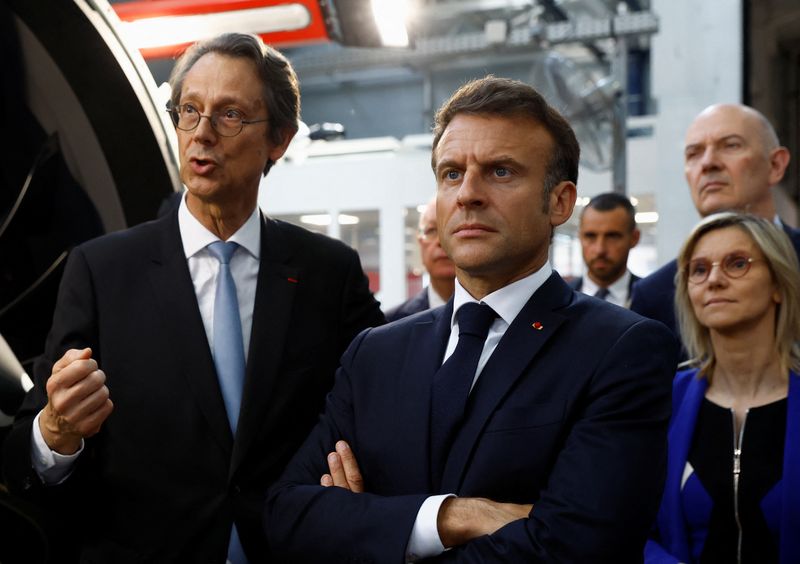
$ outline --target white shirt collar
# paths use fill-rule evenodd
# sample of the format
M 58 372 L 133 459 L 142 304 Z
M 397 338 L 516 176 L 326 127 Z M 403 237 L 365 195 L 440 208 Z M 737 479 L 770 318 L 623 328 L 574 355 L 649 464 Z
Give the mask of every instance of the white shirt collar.
M 506 324 L 510 325 L 530 298 L 552 274 L 552 268 L 548 261 L 539 270 L 527 276 L 489 294 L 479 301 L 472 297 L 463 287 L 457 277 L 455 283 L 454 306 L 451 321 L 451 329 L 456 323 L 456 313 L 463 304 L 471 302 L 485 303 L 491 307 Z
M 626 269 L 623 275 L 608 287 L 609 292 L 611 297 L 615 298 L 615 303 L 623 303 L 629 298 L 628 293 L 630 285 L 631 273 Z M 583 278 L 581 292 L 588 295 L 594 296 L 600 287 L 586 274 Z
M 187 259 L 205 248 L 210 244 L 221 239 L 211 232 L 196 219 L 188 209 L 185 194 L 179 206 L 178 215 L 179 228 L 185 255 Z M 227 240 L 237 243 L 246 250 L 256 259 L 260 259 L 260 250 L 261 240 L 260 209 L 256 206 L 247 221 Z

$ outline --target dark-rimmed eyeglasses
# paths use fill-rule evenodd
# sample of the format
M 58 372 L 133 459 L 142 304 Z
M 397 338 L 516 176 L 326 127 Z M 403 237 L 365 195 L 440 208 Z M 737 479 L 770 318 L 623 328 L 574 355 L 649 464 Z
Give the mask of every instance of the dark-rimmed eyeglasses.
M 214 131 L 224 137 L 233 137 L 239 134 L 245 125 L 264 122 L 269 119 L 244 120 L 239 110 L 231 109 L 213 112 L 209 115 L 203 115 L 191 104 L 181 104 L 173 107 L 168 106 L 167 110 L 176 128 L 185 131 L 191 131 L 198 127 L 201 118 L 205 117 L 209 120 Z
M 741 253 L 732 253 L 727 255 L 720 261 L 710 261 L 704 258 L 690 260 L 687 267 L 688 281 L 694 284 L 701 284 L 707 280 L 713 267 L 717 266 L 729 278 L 735 279 L 745 276 L 750 269 L 752 263 L 759 261 Z

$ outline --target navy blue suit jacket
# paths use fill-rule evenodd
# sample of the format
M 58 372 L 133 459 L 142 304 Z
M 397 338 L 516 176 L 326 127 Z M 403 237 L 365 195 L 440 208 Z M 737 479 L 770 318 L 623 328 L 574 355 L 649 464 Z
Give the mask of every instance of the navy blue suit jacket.
M 406 301 L 393 308 L 386 311 L 385 316 L 388 323 L 428 309 L 430 308 L 427 286 L 414 296 Z
M 372 562 L 401 564 L 419 507 L 428 495 L 447 492 L 489 498 L 497 501 L 535 504 L 531 515 L 437 557 L 436 562 L 641 562 L 643 546 L 660 499 L 666 464 L 666 434 L 678 345 L 666 327 L 620 308 L 572 291 L 556 273 L 526 303 L 499 343 L 472 392 L 466 416 L 455 439 L 444 470 L 441 491 L 434 491 L 430 481 L 429 418 L 431 382 L 441 363 L 450 330 L 452 299 L 447 305 L 360 334 L 346 352 L 322 418 L 269 495 L 264 526 L 273 550 L 286 562 Z M 340 438 L 351 443 L 364 477 L 367 493 L 355 494 L 340 488 L 318 486 L 321 474 L 327 472 L 326 455 Z
M 630 309 L 646 317 L 660 321 L 666 325 L 680 338 L 679 330 L 677 326 L 674 302 L 675 290 L 675 276 L 677 272 L 677 260 L 672 260 L 648 276 L 638 281 L 633 288 L 633 294 Z M 800 230 L 793 229 L 783 224 L 784 229 L 794 246 L 800 259 Z
M 241 410 L 236 437 L 232 435 L 179 232 L 176 210 L 160 219 L 88 242 L 72 250 L 61 284 L 55 316 L 44 356 L 36 363 L 35 386 L 25 399 L 5 446 L 4 469 L 10 488 L 56 512 L 64 526 L 77 525 L 82 562 L 224 562 L 234 520 L 247 556 L 252 563 L 268 561 L 266 543 L 261 530 L 261 515 L 266 492 L 314 425 L 333 382 L 339 358 L 353 337 L 366 327 L 384 322 L 355 252 L 339 242 L 280 221 L 262 217 L 261 254 Z M 88 439 L 73 474 L 60 486 L 43 487 L 33 469 L 30 454 L 32 420 L 46 402 L 45 385 L 53 364 L 67 349 L 88 347 L 105 373 L 114 409 L 98 434 Z

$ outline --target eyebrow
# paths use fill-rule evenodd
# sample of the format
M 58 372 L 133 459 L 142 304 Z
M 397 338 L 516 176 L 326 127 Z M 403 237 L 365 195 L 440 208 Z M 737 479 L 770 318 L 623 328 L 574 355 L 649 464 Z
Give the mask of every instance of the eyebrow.
M 722 259 L 732 255 L 739 255 L 750 256 L 754 253 L 752 249 L 748 250 L 742 249 L 735 249 L 724 253 L 721 258 Z M 694 260 L 702 259 L 711 261 L 706 255 L 702 255 L 700 256 L 690 258 L 690 262 Z
M 224 95 L 217 99 L 213 100 L 213 105 L 217 107 L 219 106 L 232 105 L 241 106 L 253 111 L 257 109 L 257 104 L 255 105 L 247 104 L 247 102 L 241 98 L 238 98 L 232 95 Z M 181 94 L 180 100 L 182 101 L 186 98 L 198 97 L 201 95 L 195 91 L 189 90 Z
M 744 142 L 746 139 L 742 135 L 733 133 L 726 135 L 718 139 L 714 140 L 713 144 L 722 143 L 729 140 L 734 139 L 740 140 Z M 704 142 L 698 142 L 686 145 L 684 152 L 688 152 L 689 150 L 704 146 L 707 144 Z

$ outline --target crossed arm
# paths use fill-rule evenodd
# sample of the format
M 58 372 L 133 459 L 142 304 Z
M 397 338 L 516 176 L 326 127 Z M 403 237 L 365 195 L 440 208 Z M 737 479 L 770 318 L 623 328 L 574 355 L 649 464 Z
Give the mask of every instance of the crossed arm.
M 445 549 L 464 544 L 477 537 L 491 534 L 515 520 L 527 518 L 534 507 L 530 504 L 499 503 L 485 498 L 465 498 L 449 497 L 441 505 L 437 520 L 438 534 Z M 335 445 L 335 452 L 328 453 L 327 460 L 329 471 L 321 477 L 320 484 L 325 487 L 339 487 L 354 493 L 364 493 L 364 482 L 354 453 L 346 441 L 340 440 Z

